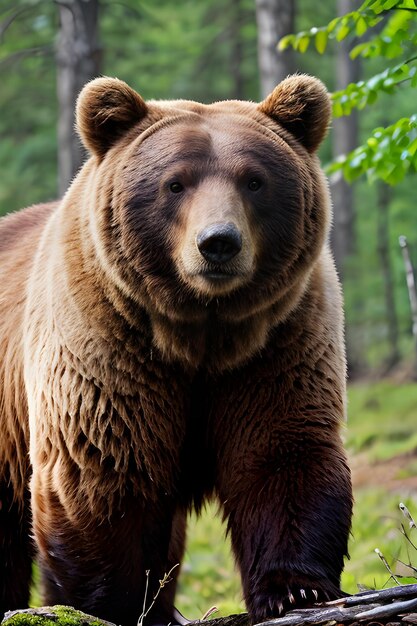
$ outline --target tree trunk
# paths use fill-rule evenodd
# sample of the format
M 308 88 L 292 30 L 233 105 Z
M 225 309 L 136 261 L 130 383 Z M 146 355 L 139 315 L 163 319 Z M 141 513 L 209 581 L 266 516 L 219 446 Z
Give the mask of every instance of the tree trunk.
M 417 381 L 417 295 L 415 278 L 414 273 L 414 268 L 411 259 L 406 237 L 404 236 L 400 236 L 399 241 L 402 252 L 406 274 L 406 278 L 412 319 L 412 331 L 414 339 L 414 356 L 413 379 Z
M 391 199 L 391 188 L 382 182 L 379 182 L 377 186 L 377 208 L 378 214 L 377 218 L 378 222 L 377 227 L 377 242 L 378 253 L 383 280 L 386 314 L 388 331 L 389 353 L 386 364 L 387 372 L 399 362 L 400 356 L 398 341 L 398 321 L 395 303 L 395 299 L 392 267 L 390 257 L 389 228 L 389 206 Z
M 230 4 L 231 14 L 231 56 L 230 63 L 231 75 L 233 79 L 233 98 L 238 99 L 244 99 L 244 82 L 242 70 L 243 45 L 241 28 L 242 28 L 243 17 L 242 0 L 231 0 Z
M 343 280 L 345 260 L 355 249 L 355 233 L 354 229 L 355 217 L 353 187 L 346 182 L 342 175 L 338 174 L 330 180 L 334 209 L 334 222 L 331 240 L 334 257 L 339 274 Z M 358 113 L 354 109 L 350 115 L 334 119 L 332 136 L 333 146 L 333 157 L 348 153 L 358 146 Z M 349 55 L 353 45 L 351 40 L 346 39 L 338 43 L 336 63 L 336 90 L 344 89 L 349 83 L 359 81 L 360 65 L 359 59 L 352 60 Z M 355 10 L 357 6 L 357 0 L 338 0 L 337 4 L 339 16 Z
M 295 15 L 296 9 L 295 0 L 256 0 L 256 12 L 258 35 L 258 59 L 261 87 L 261 93 L 263 98 L 267 96 L 281 80 L 294 71 L 294 60 L 292 48 L 279 52 L 277 48 L 278 41 L 284 36 L 295 31 Z
M 59 196 L 63 194 L 85 158 L 85 154 L 74 129 L 74 113 L 77 96 L 84 84 L 99 74 L 100 68 L 100 51 L 98 45 L 98 22 L 99 0 L 65 0 L 57 1 L 60 24 L 56 53 L 57 69 L 57 92 L 59 109 L 58 132 Z

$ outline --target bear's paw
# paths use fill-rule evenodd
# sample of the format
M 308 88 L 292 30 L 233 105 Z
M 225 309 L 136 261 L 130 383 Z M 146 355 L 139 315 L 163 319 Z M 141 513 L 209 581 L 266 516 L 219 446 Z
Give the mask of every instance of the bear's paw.
M 316 604 L 332 600 L 345 595 L 336 585 L 325 579 L 315 579 L 306 575 L 282 572 L 274 572 L 265 577 L 255 585 L 252 597 L 249 601 L 249 610 L 254 624 L 258 623 L 274 617 L 280 617 L 292 609 L 311 607 Z

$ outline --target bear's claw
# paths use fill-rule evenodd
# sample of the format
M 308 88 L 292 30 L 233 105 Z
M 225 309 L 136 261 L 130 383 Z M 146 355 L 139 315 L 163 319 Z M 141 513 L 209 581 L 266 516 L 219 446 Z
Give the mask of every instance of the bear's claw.
M 252 597 L 252 602 L 249 601 L 248 606 L 253 623 L 258 623 L 276 617 L 281 617 L 287 612 L 296 609 L 310 607 L 317 603 L 324 602 L 344 594 L 342 592 L 326 580 L 320 581 L 308 581 L 307 576 L 300 577 L 297 582 L 295 576 L 280 574 L 269 578 L 256 593 Z

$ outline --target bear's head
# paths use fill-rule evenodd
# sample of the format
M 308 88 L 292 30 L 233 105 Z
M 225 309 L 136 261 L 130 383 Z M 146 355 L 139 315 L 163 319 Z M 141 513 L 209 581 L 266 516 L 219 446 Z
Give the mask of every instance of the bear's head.
M 150 320 L 155 344 L 166 359 L 178 359 L 195 366 L 211 360 L 216 352 L 216 368 L 234 367 L 265 345 L 269 331 L 294 309 L 305 289 L 312 269 L 327 235 L 329 219 L 329 203 L 327 187 L 315 153 L 327 130 L 330 116 L 329 95 L 321 82 L 304 74 L 286 78 L 262 103 L 228 101 L 205 105 L 189 101 L 145 101 L 131 88 L 117 79 L 99 78 L 86 85 L 80 95 L 77 106 L 77 124 L 81 138 L 92 156 L 89 165 L 89 198 L 93 197 L 94 209 L 91 213 L 95 245 L 105 273 L 129 299 L 145 310 Z

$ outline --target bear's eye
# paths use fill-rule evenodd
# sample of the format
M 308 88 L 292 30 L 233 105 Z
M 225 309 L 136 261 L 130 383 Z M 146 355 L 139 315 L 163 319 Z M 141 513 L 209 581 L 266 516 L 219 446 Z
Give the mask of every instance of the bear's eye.
M 252 178 L 248 183 L 248 189 L 251 191 L 255 191 L 259 190 L 262 185 L 262 182 L 258 179 L 256 178 Z
M 170 184 L 170 188 L 171 192 L 175 193 L 179 193 L 183 191 L 184 187 L 183 186 L 180 182 L 175 181 Z

